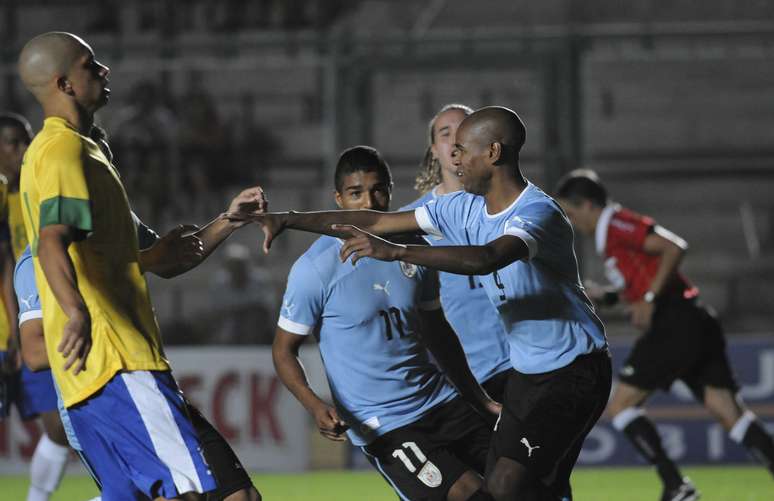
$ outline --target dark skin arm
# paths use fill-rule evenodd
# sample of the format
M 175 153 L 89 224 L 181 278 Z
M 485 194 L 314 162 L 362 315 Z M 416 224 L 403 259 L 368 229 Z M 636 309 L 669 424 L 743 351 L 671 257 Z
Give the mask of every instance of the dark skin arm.
M 334 224 L 353 225 L 375 234 L 388 235 L 422 232 L 414 216 L 414 211 L 395 212 L 391 213 L 372 210 L 341 210 L 337 211 L 262 213 L 239 211 L 229 212 L 228 217 L 233 220 L 240 221 L 253 221 L 261 226 L 265 236 L 263 247 L 264 252 L 268 253 L 273 240 L 286 229 L 293 229 L 338 237 L 346 237 L 347 234 L 333 227 Z
M 363 256 L 386 261 L 398 260 L 456 274 L 469 275 L 486 275 L 504 267 L 518 260 L 527 259 L 530 251 L 522 239 L 509 235 L 504 235 L 484 245 L 466 246 L 427 246 L 394 244 L 353 226 L 335 225 L 345 236 L 346 240 L 340 252 L 342 263 L 351 256 L 353 264 Z
M 272 347 L 272 353 L 275 369 L 279 378 L 288 389 L 312 416 L 314 417 L 321 435 L 333 441 L 345 441 L 348 425 L 340 419 L 334 407 L 328 404 L 318 397 L 310 386 L 302 365 L 298 357 L 299 348 L 305 340 L 306 336 L 297 335 L 278 327 Z
M 665 287 L 673 278 L 688 248 L 687 242 L 673 233 L 660 226 L 655 226 L 654 231 L 647 236 L 642 249 L 650 255 L 660 256 L 660 263 L 649 289 L 658 297 Z M 632 325 L 646 331 L 650 326 L 655 305 L 642 300 L 630 305 Z
M 20 325 L 21 348 L 22 358 L 27 367 L 34 372 L 40 371 L 49 368 L 49 365 L 43 332 L 43 324 L 41 319 L 31 319 L 24 322 Z
M 72 369 L 76 375 L 85 369 L 86 359 L 91 348 L 91 332 L 90 315 L 79 289 L 73 264 L 67 250 L 74 240 L 77 230 L 65 225 L 50 225 L 41 229 L 38 246 L 39 261 L 47 282 L 64 313 L 68 317 L 57 349 L 65 359 L 64 370 Z
M 462 396 L 472 404 L 483 416 L 498 416 L 502 406 L 490 398 L 476 380 L 471 371 L 459 339 L 446 320 L 441 309 L 421 312 L 422 324 L 422 341 L 442 367 L 446 376 L 454 385 Z
M 140 265 L 143 272 L 151 272 L 163 278 L 172 278 L 182 274 L 199 265 L 222 243 L 237 229 L 249 223 L 249 220 L 238 220 L 227 217 L 228 213 L 251 212 L 258 212 L 266 210 L 266 200 L 263 190 L 259 187 L 251 187 L 238 194 L 231 202 L 227 212 L 218 216 L 202 228 L 192 225 L 181 225 L 160 239 L 150 248 L 140 252 Z

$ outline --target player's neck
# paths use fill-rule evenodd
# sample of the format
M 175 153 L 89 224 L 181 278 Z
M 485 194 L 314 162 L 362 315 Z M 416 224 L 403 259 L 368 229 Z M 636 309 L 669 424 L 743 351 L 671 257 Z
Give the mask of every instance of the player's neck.
M 490 188 L 484 196 L 486 201 L 487 211 L 490 214 L 496 214 L 501 212 L 510 206 L 521 194 L 527 186 L 527 181 L 517 169 L 515 175 L 499 176 L 493 176 Z
M 455 192 L 463 189 L 462 184 L 457 176 L 451 173 L 445 172 L 447 171 L 442 171 L 442 182 L 435 187 L 435 193 L 438 195 L 442 195 Z
M 82 135 L 88 136 L 93 125 L 94 120 L 93 113 L 87 111 L 70 102 L 55 102 L 44 106 L 44 118 L 58 117 L 65 120 Z

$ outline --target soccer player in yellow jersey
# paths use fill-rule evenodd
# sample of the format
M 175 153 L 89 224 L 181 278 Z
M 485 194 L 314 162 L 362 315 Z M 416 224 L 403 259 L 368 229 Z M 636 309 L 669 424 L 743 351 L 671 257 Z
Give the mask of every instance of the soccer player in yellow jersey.
M 24 224 L 30 241 L 43 315 L 43 325 L 49 361 L 75 432 L 85 455 L 103 484 L 103 499 L 206 499 L 202 494 L 216 490 L 218 485 L 201 452 L 202 446 L 187 405 L 169 371 L 140 265 L 137 235 L 125 192 L 116 172 L 96 143 L 87 137 L 95 111 L 108 102 L 108 68 L 97 61 L 92 50 L 82 39 L 68 33 L 52 32 L 34 38 L 24 46 L 19 59 L 19 71 L 25 85 L 43 107 L 45 123 L 25 154 L 20 186 L 24 210 Z M 225 499 L 258 499 L 258 493 L 250 486 Z M 227 231 L 233 223 L 221 217 L 211 229 Z

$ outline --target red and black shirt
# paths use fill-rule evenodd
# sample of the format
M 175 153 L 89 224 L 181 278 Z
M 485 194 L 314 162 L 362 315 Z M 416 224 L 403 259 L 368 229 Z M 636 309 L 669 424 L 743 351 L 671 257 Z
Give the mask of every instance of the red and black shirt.
M 644 246 L 647 236 L 654 231 L 656 224 L 652 218 L 642 215 L 616 204 L 609 204 L 603 210 L 596 227 L 595 241 L 597 253 L 605 258 L 605 273 L 607 278 L 616 289 L 622 292 L 624 299 L 629 303 L 640 301 L 649 289 L 660 264 L 660 256 L 645 253 Z M 674 297 L 692 298 L 698 295 L 698 291 L 679 271 L 659 295 L 661 298 Z

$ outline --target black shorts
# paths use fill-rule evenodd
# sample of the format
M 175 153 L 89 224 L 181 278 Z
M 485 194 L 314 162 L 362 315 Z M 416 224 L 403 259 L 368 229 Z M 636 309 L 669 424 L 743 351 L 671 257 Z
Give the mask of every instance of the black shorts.
M 252 481 L 233 450 L 222 436 L 191 403 L 186 401 L 190 418 L 201 443 L 203 456 L 215 479 L 218 486 L 217 490 L 206 493 L 207 501 L 219 501 L 236 492 L 253 486 Z
M 703 401 L 704 387 L 709 386 L 729 389 L 733 394 L 739 390 L 726 354 L 726 345 L 722 328 L 716 317 L 696 301 L 683 299 L 663 302 L 656 305 L 650 329 L 638 339 L 619 373 L 619 379 L 628 384 L 645 390 L 668 389 L 677 378 L 684 381 L 699 400 Z
M 445 500 L 449 490 L 461 475 L 470 469 L 483 476 L 492 430 L 465 400 L 458 398 L 439 406 L 415 422 L 387 433 L 362 449 L 370 463 L 378 470 L 401 498 L 414 501 L 423 500 Z
M 612 370 L 610 356 L 606 350 L 578 357 L 566 367 L 542 374 L 524 374 L 514 370 L 506 387 L 503 409 L 495 429 L 489 457 L 488 470 L 493 468 L 498 458 L 505 457 L 513 460 L 527 468 L 534 478 L 558 496 L 568 492 L 570 475 L 580 452 L 584 439 L 600 417 L 608 401 L 612 379 Z
M 500 404 L 504 398 L 506 384 L 511 375 L 516 370 L 512 369 L 508 369 L 491 377 L 481 385 L 490 397 Z

